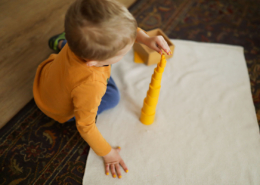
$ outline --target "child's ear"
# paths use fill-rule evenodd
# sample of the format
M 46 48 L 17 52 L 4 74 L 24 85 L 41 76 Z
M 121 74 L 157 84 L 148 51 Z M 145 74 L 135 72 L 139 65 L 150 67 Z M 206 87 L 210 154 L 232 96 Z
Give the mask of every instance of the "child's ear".
M 86 62 L 86 65 L 90 67 L 93 66 L 94 66 L 98 63 L 95 61 L 90 61 Z

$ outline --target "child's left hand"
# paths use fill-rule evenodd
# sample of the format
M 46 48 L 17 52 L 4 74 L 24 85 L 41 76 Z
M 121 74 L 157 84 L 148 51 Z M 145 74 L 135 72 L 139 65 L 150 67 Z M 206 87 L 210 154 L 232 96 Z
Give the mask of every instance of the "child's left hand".
M 166 52 L 168 54 L 166 55 L 171 55 L 172 53 L 169 47 L 169 46 L 163 37 L 164 36 L 155 36 L 153 37 L 148 37 L 144 40 L 144 44 L 152 49 L 153 49 L 159 53 L 161 54 L 163 53 L 162 50 Z

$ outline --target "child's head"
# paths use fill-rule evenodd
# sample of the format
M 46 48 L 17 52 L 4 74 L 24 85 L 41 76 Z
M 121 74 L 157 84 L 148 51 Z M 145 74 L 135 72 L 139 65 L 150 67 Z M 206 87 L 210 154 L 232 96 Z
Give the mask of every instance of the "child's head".
M 115 0 L 76 0 L 70 7 L 67 12 L 65 20 L 65 28 L 66 38 L 69 46 L 72 51 L 79 57 L 86 60 L 103 61 L 114 57 L 124 53 L 124 49 L 132 45 L 136 37 L 136 33 L 137 25 L 136 21 L 126 8 Z

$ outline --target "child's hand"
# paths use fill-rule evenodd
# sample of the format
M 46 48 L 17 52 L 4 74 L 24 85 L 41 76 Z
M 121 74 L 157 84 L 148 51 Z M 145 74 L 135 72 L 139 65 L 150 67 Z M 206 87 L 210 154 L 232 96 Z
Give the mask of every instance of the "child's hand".
M 163 53 L 162 50 L 166 52 L 169 55 L 173 54 L 172 53 L 167 42 L 165 41 L 164 37 L 160 35 L 158 36 L 151 37 L 147 35 L 145 31 L 141 30 L 140 29 L 137 33 L 136 42 L 138 42 L 144 44 L 150 48 L 156 51 L 161 54 Z
M 163 37 L 164 36 L 153 36 L 155 37 L 150 37 L 146 38 L 146 41 L 145 39 L 144 44 L 151 48 L 152 49 L 153 49 L 159 53 L 162 54 L 162 50 L 163 50 L 169 55 L 173 54 L 172 53 L 169 47 L 169 46 Z
M 121 176 L 120 165 L 121 165 L 127 174 L 128 170 L 127 167 L 119 154 L 119 153 L 121 149 L 119 147 L 116 149 L 112 148 L 112 150 L 105 156 L 103 156 L 104 161 L 105 163 L 105 167 L 106 175 L 110 174 L 109 173 L 109 168 L 110 168 L 112 175 L 115 179 L 117 172 L 118 178 L 119 178 L 123 177 Z

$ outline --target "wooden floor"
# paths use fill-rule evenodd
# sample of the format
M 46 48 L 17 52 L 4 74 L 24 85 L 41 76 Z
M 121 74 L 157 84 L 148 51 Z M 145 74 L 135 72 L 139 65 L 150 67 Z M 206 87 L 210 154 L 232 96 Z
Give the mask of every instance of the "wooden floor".
M 49 56 L 52 52 L 48 47 L 48 39 L 55 34 L 62 32 L 65 13 L 70 4 L 74 1 L 70 0 L 47 0 L 43 1 L 35 0 L 1 0 L 0 3 L 0 60 L 0 128 L 5 124 L 22 108 L 33 98 L 32 89 L 33 81 L 36 69 L 39 64 Z M 136 0 L 118 0 L 128 7 Z

